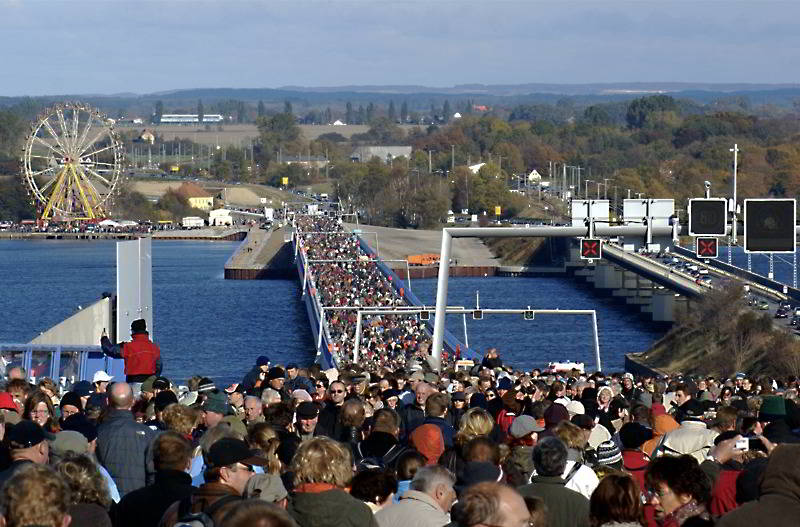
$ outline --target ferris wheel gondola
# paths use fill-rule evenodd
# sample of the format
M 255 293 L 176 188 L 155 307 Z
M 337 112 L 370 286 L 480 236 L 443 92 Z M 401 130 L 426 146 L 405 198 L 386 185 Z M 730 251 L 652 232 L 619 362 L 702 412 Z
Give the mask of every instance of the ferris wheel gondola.
M 95 108 L 78 103 L 57 104 L 41 113 L 34 122 L 23 149 L 22 168 L 23 180 L 40 212 L 40 219 L 81 220 L 96 220 L 104 217 L 120 179 L 123 156 L 122 144 L 113 128 L 113 122 Z

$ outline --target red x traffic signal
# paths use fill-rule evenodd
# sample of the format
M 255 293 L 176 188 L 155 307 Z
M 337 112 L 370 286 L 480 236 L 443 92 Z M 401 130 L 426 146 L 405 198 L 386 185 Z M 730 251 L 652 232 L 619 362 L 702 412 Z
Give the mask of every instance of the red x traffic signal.
M 718 239 L 711 237 L 698 237 L 696 240 L 696 253 L 698 258 L 718 258 Z
M 581 238 L 581 259 L 597 259 L 601 258 L 602 254 L 601 244 L 601 240 L 597 238 Z

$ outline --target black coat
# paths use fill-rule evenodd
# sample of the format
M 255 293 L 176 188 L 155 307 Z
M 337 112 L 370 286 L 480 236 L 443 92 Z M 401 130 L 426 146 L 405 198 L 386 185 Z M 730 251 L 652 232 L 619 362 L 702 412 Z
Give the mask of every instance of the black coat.
M 127 494 L 112 510 L 112 519 L 114 527 L 157 527 L 163 514 L 173 503 L 191 495 L 196 488 L 192 485 L 192 478 L 187 472 L 172 470 L 162 470 L 155 473 L 155 483 Z

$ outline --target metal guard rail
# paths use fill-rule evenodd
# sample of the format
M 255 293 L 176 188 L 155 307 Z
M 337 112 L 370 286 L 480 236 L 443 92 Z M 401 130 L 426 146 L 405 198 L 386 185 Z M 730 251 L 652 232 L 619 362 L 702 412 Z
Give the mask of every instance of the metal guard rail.
M 47 376 L 63 386 L 82 380 L 92 380 L 95 372 L 102 370 L 119 379 L 124 380 L 124 360 L 106 357 L 99 345 L 86 346 L 45 345 L 25 343 L 1 343 L 0 348 L 0 354 L 5 371 L 14 367 L 23 367 L 28 375 L 28 379 L 32 382 Z

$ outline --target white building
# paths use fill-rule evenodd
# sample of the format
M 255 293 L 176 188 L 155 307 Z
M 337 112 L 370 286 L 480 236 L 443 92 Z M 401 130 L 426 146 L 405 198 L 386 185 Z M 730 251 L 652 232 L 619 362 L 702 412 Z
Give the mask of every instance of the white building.
M 200 123 L 199 116 L 198 114 L 162 114 L 160 122 L 162 124 L 187 124 Z M 220 114 L 204 114 L 202 123 L 219 123 L 224 121 L 224 117 Z

